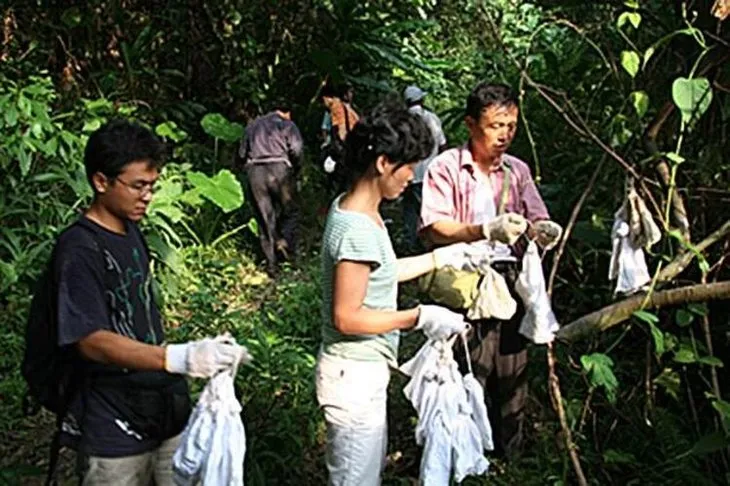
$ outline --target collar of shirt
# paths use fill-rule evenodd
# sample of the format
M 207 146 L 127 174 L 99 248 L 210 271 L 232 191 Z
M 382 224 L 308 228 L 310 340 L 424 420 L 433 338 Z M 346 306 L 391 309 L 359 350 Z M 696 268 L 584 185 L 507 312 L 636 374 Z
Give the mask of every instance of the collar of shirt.
M 477 176 L 474 170 L 478 170 L 476 164 L 472 156 L 469 141 L 459 148 L 459 168 L 468 170 L 473 178 L 476 180 Z M 505 161 L 503 155 L 498 166 L 490 172 L 499 172 L 504 170 Z

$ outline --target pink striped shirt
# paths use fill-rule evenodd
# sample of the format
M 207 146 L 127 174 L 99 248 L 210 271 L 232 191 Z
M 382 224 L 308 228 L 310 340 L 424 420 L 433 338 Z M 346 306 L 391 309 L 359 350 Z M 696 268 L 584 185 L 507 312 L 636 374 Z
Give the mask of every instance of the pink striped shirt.
M 472 157 L 467 143 L 463 146 L 445 151 L 435 158 L 429 166 L 423 182 L 421 215 L 419 228 L 423 229 L 438 221 L 447 220 L 470 224 L 475 224 L 474 194 L 479 183 L 475 171 L 479 170 Z M 516 157 L 505 154 L 498 169 L 489 174 L 495 201 L 495 208 L 499 208 L 505 171 L 504 164 L 508 164 L 511 168 L 509 190 L 504 212 L 512 212 L 520 214 L 532 222 L 549 219 L 549 214 L 534 182 L 528 165 Z

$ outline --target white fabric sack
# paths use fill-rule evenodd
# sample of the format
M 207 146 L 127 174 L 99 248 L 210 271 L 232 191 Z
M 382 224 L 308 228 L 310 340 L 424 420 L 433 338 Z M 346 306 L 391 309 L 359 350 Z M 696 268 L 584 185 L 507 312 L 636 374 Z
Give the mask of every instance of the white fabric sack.
M 421 484 L 428 486 L 440 486 L 448 484 L 453 471 L 454 478 L 459 482 L 468 475 L 476 475 L 485 473 L 489 464 L 482 451 L 489 450 L 493 448 L 491 433 L 482 387 L 474 378 L 470 370 L 464 378 L 460 373 L 452 351 L 455 336 L 449 340 L 436 341 L 430 340 L 408 362 L 401 366 L 400 370 L 411 377 L 403 392 L 417 410 L 418 420 L 415 432 L 417 445 L 425 445 L 420 467 Z M 477 407 L 474 402 L 482 400 Z
M 484 391 L 481 385 L 470 371 L 463 379 L 465 388 L 472 414 L 472 417 L 480 435 L 482 445 L 482 449 L 490 451 L 494 450 L 493 435 L 491 425 L 488 418 L 488 414 L 485 399 Z
M 210 379 L 202 393 L 183 433 L 181 442 L 173 457 L 173 481 L 179 486 L 191 486 L 197 484 L 204 486 L 226 485 L 243 486 L 243 467 L 246 445 L 245 431 L 240 415 L 242 408 L 235 396 L 233 381 L 237 365 L 231 370 L 222 372 Z
M 546 290 L 546 285 L 541 261 L 537 245 L 534 241 L 529 241 L 522 262 L 522 269 L 515 284 L 515 291 L 522 299 L 525 309 L 525 314 L 520 324 L 519 332 L 535 344 L 545 344 L 553 341 L 555 332 L 559 330 L 559 325 L 551 307 L 550 300 Z
M 609 280 L 617 279 L 614 294 L 632 294 L 647 286 L 651 281 L 642 247 L 635 247 L 631 241 L 629 223 L 624 220 L 618 214 L 612 229 L 612 251 L 609 269 Z
M 488 265 L 481 269 L 482 277 L 481 281 L 478 286 L 477 295 L 467 312 L 467 318 L 473 320 L 492 318 L 503 320 L 509 320 L 515 313 L 517 309 L 517 304 L 511 295 L 504 277 Z

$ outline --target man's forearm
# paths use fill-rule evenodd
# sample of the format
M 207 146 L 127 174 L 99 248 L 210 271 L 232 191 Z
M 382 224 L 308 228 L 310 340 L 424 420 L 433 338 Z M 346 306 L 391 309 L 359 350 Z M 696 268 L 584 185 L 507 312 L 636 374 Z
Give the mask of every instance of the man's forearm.
M 106 364 L 113 364 L 125 368 L 140 370 L 165 370 L 165 347 L 146 344 L 106 330 L 98 330 L 80 340 L 77 344 L 79 351 L 84 358 L 93 361 Z
M 471 242 L 480 240 L 484 238 L 481 225 L 461 223 L 454 221 L 448 221 L 444 220 L 435 222 L 424 230 L 429 240 L 434 244 L 441 245 L 459 242 Z

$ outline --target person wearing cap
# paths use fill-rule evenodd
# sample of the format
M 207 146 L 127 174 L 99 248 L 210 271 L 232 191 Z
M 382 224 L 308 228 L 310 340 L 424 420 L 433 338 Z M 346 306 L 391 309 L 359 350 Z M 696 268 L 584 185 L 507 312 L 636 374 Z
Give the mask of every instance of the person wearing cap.
M 514 285 L 520 270 L 521 250 L 514 245 L 525 231 L 542 248 L 551 249 L 559 240 L 562 230 L 560 226 L 549 220 L 549 213 L 538 191 L 527 163 L 507 153 L 516 131 L 519 111 L 516 95 L 507 85 L 479 83 L 467 98 L 465 122 L 469 132 L 469 142 L 459 147 L 443 152 L 431 162 L 425 174 L 422 191 L 421 234 L 434 246 L 487 239 L 493 242 L 492 268 L 503 276 L 519 308 L 510 320 L 486 319 L 471 321 L 469 357 L 462 356 L 462 364 L 467 358 L 471 361 L 475 376 L 486 390 L 489 413 L 495 436 L 495 453 L 507 458 L 514 457 L 521 449 L 523 416 L 527 395 L 527 359 L 526 340 L 518 331 L 524 311 L 514 290 Z M 511 235 L 500 240 L 498 234 Z
M 421 208 L 423 177 L 431 161 L 440 153 L 446 149 L 446 141 L 441 122 L 437 115 L 423 106 L 423 101 L 427 93 L 417 86 L 411 85 L 404 90 L 404 98 L 409 111 L 421 117 L 426 123 L 432 135 L 434 143 L 427 158 L 420 161 L 414 172 L 414 177 L 403 196 L 403 214 L 406 239 L 410 252 L 416 252 L 421 249 L 418 237 L 418 224 Z

